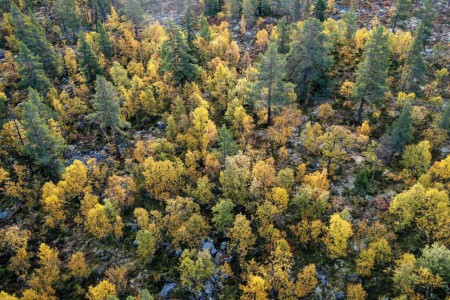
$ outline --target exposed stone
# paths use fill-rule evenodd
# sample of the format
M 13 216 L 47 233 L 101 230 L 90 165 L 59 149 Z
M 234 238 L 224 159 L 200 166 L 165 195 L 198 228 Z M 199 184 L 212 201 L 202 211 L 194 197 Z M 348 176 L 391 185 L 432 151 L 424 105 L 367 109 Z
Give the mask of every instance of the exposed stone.
M 164 285 L 162 291 L 161 289 L 160 296 L 164 299 L 168 299 L 169 297 L 170 292 L 178 285 L 175 283 L 168 283 Z

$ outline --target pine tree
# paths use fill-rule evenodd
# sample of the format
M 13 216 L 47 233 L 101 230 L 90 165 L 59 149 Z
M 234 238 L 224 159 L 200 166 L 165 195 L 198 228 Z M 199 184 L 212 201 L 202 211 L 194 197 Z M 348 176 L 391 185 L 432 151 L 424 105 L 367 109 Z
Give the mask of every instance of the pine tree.
M 205 41 L 210 42 L 212 39 L 212 34 L 211 29 L 208 22 L 207 18 L 204 16 L 203 15 L 200 19 L 200 35 Z
M 393 123 L 390 136 L 394 151 L 399 152 L 403 152 L 405 145 L 413 141 L 412 126 L 413 121 L 411 113 L 411 109 L 409 105 L 403 109 L 401 114 L 397 120 Z
M 23 42 L 32 53 L 37 56 L 47 74 L 52 77 L 58 77 L 61 71 L 61 65 L 53 47 L 47 40 L 43 29 L 34 15 L 29 16 L 24 16 L 16 5 L 12 4 L 12 21 L 15 30 L 15 34 L 19 41 Z
M 434 26 L 433 22 L 435 15 L 433 4 L 433 0 L 425 0 L 422 8 L 420 9 L 419 14 L 419 18 L 424 27 L 423 38 L 423 43 L 426 44 L 428 43 L 432 31 Z
M 220 9 L 220 5 L 219 0 L 204 0 L 204 11 L 205 15 L 210 16 L 214 16 Z
M 257 79 L 252 88 L 252 94 L 254 99 L 265 100 L 267 106 L 268 114 L 267 125 L 271 126 L 272 106 L 274 104 L 285 104 L 289 102 L 289 92 L 293 90 L 294 86 L 290 83 L 284 82 L 286 65 L 286 61 L 283 55 L 278 53 L 276 42 L 269 42 L 268 48 L 266 52 L 260 56 L 260 60 L 256 65 L 258 70 Z
M 346 33 L 346 37 L 347 39 L 351 39 L 354 35 L 356 32 L 358 28 L 358 16 L 353 5 L 351 5 L 349 9 L 344 15 L 343 19 L 345 24 Z
M 440 123 L 440 127 L 446 130 L 450 131 L 450 102 L 447 102 L 446 106 L 441 118 Z
M 130 20 L 134 25 L 135 31 L 135 35 L 137 38 L 138 32 L 138 26 L 142 23 L 143 19 L 144 11 L 142 8 L 141 1 L 139 0 L 126 0 L 125 10 L 125 14 L 129 21 Z
M 199 75 L 199 67 L 195 58 L 189 53 L 191 49 L 190 49 L 182 32 L 178 27 L 173 26 L 170 30 L 171 31 L 170 38 L 163 43 L 162 50 L 162 61 L 160 71 L 162 73 L 171 72 L 171 79 L 175 84 L 180 85 L 188 81 L 195 81 Z
M 92 101 L 92 104 L 95 111 L 87 117 L 98 123 L 104 132 L 110 131 L 115 143 L 116 149 L 116 154 L 119 159 L 121 156 L 118 141 L 118 134 L 124 134 L 122 129 L 129 126 L 129 123 L 121 119 L 120 112 L 120 99 L 117 91 L 113 84 L 105 79 L 103 76 L 97 76 L 96 85 L 96 92 Z
M 289 46 L 291 39 L 291 31 L 290 26 L 287 21 L 286 17 L 284 17 L 279 20 L 277 27 L 279 36 L 278 44 L 278 50 L 280 53 L 285 54 L 289 52 Z
M 32 157 L 39 165 L 51 167 L 51 172 L 60 170 L 61 163 L 60 158 L 64 142 L 61 136 L 58 135 L 48 124 L 48 116 L 41 111 L 42 110 L 50 111 L 48 107 L 47 107 L 41 102 L 42 100 L 35 90 L 30 89 L 28 100 L 22 103 L 22 123 L 26 133 L 27 141 L 25 147 L 25 152 Z
M 241 5 L 241 1 L 239 0 L 226 0 L 226 4 L 228 5 L 230 16 L 231 18 L 236 20 L 240 18 Z
M 80 33 L 79 42 L 79 46 L 78 50 L 81 55 L 80 67 L 81 67 L 83 74 L 86 78 L 88 82 L 92 82 L 95 80 L 96 76 L 102 73 L 100 65 L 96 54 L 92 48 L 92 46 L 87 42 L 83 33 Z
M 237 145 L 233 138 L 233 135 L 231 131 L 224 125 L 219 129 L 218 134 L 218 140 L 220 155 L 220 159 L 223 164 L 227 156 L 231 156 L 236 154 L 237 150 Z
M 383 26 L 378 26 L 372 30 L 372 31 L 368 41 L 365 46 L 364 59 L 358 66 L 356 73 L 356 85 L 353 91 L 353 95 L 357 100 L 361 99 L 358 114 L 358 121 L 362 120 L 363 107 L 366 101 L 372 105 L 380 104 L 384 98 L 384 94 L 388 89 L 387 80 L 389 64 L 388 34 Z
M 326 5 L 324 1 L 325 0 L 319 0 L 316 2 L 315 9 L 315 16 L 318 20 L 322 22 L 324 21 L 326 17 L 325 15 Z
M 305 21 L 302 27 L 298 34 L 297 39 L 291 47 L 287 60 L 288 80 L 296 84 L 296 89 L 297 95 L 305 98 L 306 103 L 315 89 L 324 88 L 327 78 L 326 73 L 333 63 L 333 57 L 329 54 L 331 46 L 326 35 L 322 31 L 323 27 L 319 20 L 314 18 L 310 18 Z
M 20 43 L 19 48 L 19 54 L 17 60 L 19 64 L 19 73 L 21 77 L 20 86 L 23 87 L 31 87 L 43 93 L 47 91 L 52 85 L 50 81 L 47 77 L 43 69 L 43 65 L 39 62 L 37 57 L 33 55 L 31 51 L 27 47 L 24 43 Z
M 423 44 L 423 31 L 424 27 L 422 23 L 417 27 L 413 43 L 410 50 L 406 58 L 406 62 L 404 76 L 403 80 L 406 91 L 413 92 L 417 94 L 422 93 L 420 88 L 424 82 L 424 78 L 426 70 L 426 66 L 422 56 Z
M 79 17 L 76 10 L 76 4 L 74 0 L 57 0 L 55 7 L 55 13 L 61 25 L 64 32 L 70 32 L 72 36 L 72 40 L 76 40 L 77 35 L 80 27 L 80 22 Z
M 100 22 L 97 22 L 98 45 L 100 51 L 104 54 L 106 58 L 110 58 L 112 54 L 112 48 L 110 40 L 108 35 L 102 22 L 98 21 Z
M 397 27 L 404 28 L 404 21 L 408 19 L 414 6 L 412 0 L 396 0 L 395 6 L 396 10 L 396 12 L 393 17 L 393 26 L 392 31 L 395 33 Z
M 255 20 L 255 7 L 253 1 L 254 0 L 242 0 L 242 13 L 248 25 L 252 26 L 254 24 Z

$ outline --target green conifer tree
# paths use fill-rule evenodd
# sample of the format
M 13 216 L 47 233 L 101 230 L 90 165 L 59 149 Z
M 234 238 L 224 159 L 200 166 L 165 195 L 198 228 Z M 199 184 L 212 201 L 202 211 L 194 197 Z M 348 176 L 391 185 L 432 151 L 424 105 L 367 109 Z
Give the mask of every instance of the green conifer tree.
M 45 93 L 52 85 L 50 81 L 47 77 L 43 69 L 43 65 L 38 59 L 27 47 L 24 43 L 19 43 L 19 54 L 17 60 L 19 67 L 19 72 L 21 79 L 19 86 L 23 88 L 31 87 L 41 92 L 41 93 Z
M 391 130 L 391 136 L 390 134 L 392 144 L 395 152 L 399 152 L 402 153 L 405 145 L 413 141 L 412 126 L 413 121 L 411 113 L 411 107 L 407 105 L 403 110 L 401 114 L 397 120 L 393 124 Z
M 97 76 L 96 85 L 96 92 L 92 100 L 92 104 L 95 112 L 89 115 L 88 118 L 99 124 L 102 130 L 106 133 L 109 131 L 114 141 L 116 148 L 116 154 L 119 159 L 121 156 L 119 145 L 118 134 L 124 134 L 122 129 L 130 126 L 130 124 L 121 118 L 120 111 L 120 99 L 117 91 L 113 84 L 105 79 L 103 76 Z
M 356 83 L 353 95 L 357 101 L 361 101 L 358 112 L 358 120 L 361 121 L 365 102 L 375 105 L 381 103 L 384 98 L 384 94 L 388 89 L 387 81 L 389 63 L 388 35 L 384 27 L 380 25 L 373 29 L 365 46 L 364 59 L 358 66 L 356 73 Z
M 227 156 L 232 156 L 236 154 L 238 149 L 237 144 L 234 140 L 233 137 L 233 133 L 224 125 L 219 129 L 218 133 L 218 137 L 217 140 L 219 145 L 220 159 L 220 160 L 222 164 L 224 163 Z
M 284 54 L 288 53 L 290 48 L 289 45 L 291 41 L 291 30 L 290 26 L 287 21 L 286 17 L 282 17 L 279 21 L 277 26 L 279 37 L 278 43 L 279 45 L 278 49 L 280 53 Z
M 138 34 L 138 28 L 142 22 L 143 20 L 144 11 L 142 7 L 141 2 L 140 0 L 126 0 L 125 10 L 125 14 L 128 19 L 129 20 L 134 24 L 135 34 L 136 38 Z
M 110 40 L 108 35 L 102 22 L 97 22 L 98 46 L 100 51 L 104 54 L 106 58 L 110 58 L 112 54 L 112 48 Z
M 41 102 L 41 99 L 39 95 L 36 97 L 37 92 L 30 89 L 30 93 L 27 101 L 23 102 L 22 107 L 22 123 L 27 139 L 25 146 L 24 151 L 34 159 L 38 165 L 50 167 L 50 172 L 59 171 L 61 164 L 61 154 L 64 147 L 64 142 L 61 136 L 54 132 L 53 128 L 49 127 L 48 121 L 41 112 L 40 109 L 46 105 Z
M 325 14 L 326 6 L 325 1 L 323 0 L 317 0 L 315 7 L 315 16 L 319 21 L 323 22 L 326 18 Z
M 203 15 L 200 19 L 200 36 L 205 40 L 209 42 L 210 42 L 212 38 L 212 34 L 211 29 L 208 22 L 206 17 L 204 16 Z
M 392 22 L 393 22 L 392 30 L 395 34 L 397 27 L 404 29 L 405 24 L 404 20 L 405 21 L 410 17 L 412 9 L 413 9 L 414 5 L 412 0 L 396 0 L 395 5 L 396 12 L 393 16 L 393 18 Z
M 294 85 L 284 81 L 286 73 L 286 61 L 284 56 L 278 53 L 278 47 L 275 42 L 270 41 L 266 52 L 260 56 L 260 61 L 256 64 L 257 70 L 258 68 L 257 80 L 252 87 L 252 98 L 265 101 L 267 106 L 268 114 L 267 126 L 271 126 L 272 106 L 274 104 L 287 104 L 289 101 L 289 92 L 293 90 Z
M 80 66 L 82 70 L 83 74 L 86 78 L 88 82 L 92 82 L 95 80 L 96 76 L 102 73 L 100 65 L 96 54 L 92 48 L 92 46 L 87 42 L 85 38 L 84 33 L 80 33 L 79 40 L 79 46 L 78 50 L 81 56 Z
M 314 18 L 309 18 L 303 22 L 303 26 L 300 30 L 296 39 L 291 47 L 290 52 L 287 58 L 287 74 L 289 81 L 295 83 L 297 95 L 303 97 L 307 103 L 314 90 L 320 90 L 326 87 L 327 81 L 327 77 L 326 73 L 332 65 L 333 59 L 330 53 L 331 44 L 329 42 L 328 38 L 322 31 L 323 27 L 320 21 Z
M 188 81 L 195 81 L 199 75 L 199 66 L 196 64 L 197 60 L 190 53 L 190 49 L 183 34 L 179 28 L 173 25 L 170 29 L 170 38 L 163 43 L 162 50 L 162 61 L 160 71 L 163 75 L 166 71 L 171 73 L 171 80 L 178 85 L 183 84 Z
M 419 94 L 421 93 L 421 87 L 424 82 L 424 78 L 426 70 L 426 66 L 422 56 L 423 44 L 423 33 L 424 27 L 422 23 L 417 27 L 414 38 L 411 48 L 406 58 L 405 70 L 403 76 L 404 86 L 407 91 L 412 92 Z
M 78 14 L 76 10 L 76 4 L 74 0 L 57 0 L 55 6 L 55 13 L 61 25 L 64 32 L 66 33 L 70 32 L 72 36 L 72 40 L 75 41 L 80 27 L 80 20 Z

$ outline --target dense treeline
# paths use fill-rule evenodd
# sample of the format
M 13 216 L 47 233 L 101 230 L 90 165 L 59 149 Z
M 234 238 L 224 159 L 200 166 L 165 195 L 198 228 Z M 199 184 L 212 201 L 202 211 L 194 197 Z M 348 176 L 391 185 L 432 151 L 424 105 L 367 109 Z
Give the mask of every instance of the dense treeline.
M 0 0 L 2 14 L 0 46 L 0 209 L 0 299 L 190 299 L 445 299 L 449 297 L 450 268 L 450 104 L 449 45 L 439 41 L 448 17 L 442 2 L 397 0 L 392 3 L 372 1 L 296 0 L 86 0 Z M 384 8 L 375 16 L 373 5 Z

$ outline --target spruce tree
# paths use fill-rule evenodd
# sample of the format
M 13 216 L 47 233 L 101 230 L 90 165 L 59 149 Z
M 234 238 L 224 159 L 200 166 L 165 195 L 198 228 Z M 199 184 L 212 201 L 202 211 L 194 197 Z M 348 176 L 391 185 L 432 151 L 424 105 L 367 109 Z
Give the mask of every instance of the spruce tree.
M 118 135 L 125 133 L 121 130 L 124 128 L 129 127 L 129 123 L 123 120 L 122 119 L 120 113 L 120 100 L 118 92 L 112 83 L 108 81 L 102 76 L 97 76 L 96 83 L 96 91 L 92 100 L 92 104 L 95 112 L 89 115 L 88 118 L 99 124 L 101 129 L 106 133 L 108 132 L 111 134 L 115 144 L 117 157 L 120 158 L 121 156 L 118 140 Z
M 317 0 L 315 8 L 315 16 L 318 20 L 322 22 L 324 21 L 326 17 L 325 15 L 326 5 L 324 1 L 325 0 Z
M 226 0 L 226 3 L 229 9 L 229 11 L 231 19 L 235 19 L 236 20 L 240 18 L 241 5 L 241 1 L 239 0 Z
M 444 130 L 450 131 L 450 102 L 447 102 L 445 109 L 443 113 L 439 124 L 441 128 L 446 129 Z
M 267 107 L 268 113 L 267 126 L 271 125 L 272 105 L 277 104 L 286 104 L 289 100 L 289 92 L 293 90 L 294 86 L 293 84 L 285 82 L 284 80 L 286 73 L 286 61 L 284 56 L 278 53 L 276 42 L 269 42 L 268 49 L 264 54 L 260 55 L 260 61 L 255 65 L 258 71 L 257 80 L 252 87 L 252 99 L 265 100 Z
M 112 48 L 110 40 L 108 35 L 102 22 L 98 21 L 97 23 L 98 45 L 100 51 L 104 54 L 106 58 L 110 58 L 112 54 Z
M 37 56 L 48 76 L 55 77 L 59 76 L 61 72 L 61 64 L 52 45 L 47 40 L 43 29 L 34 15 L 29 16 L 24 16 L 16 5 L 12 4 L 11 18 L 13 23 L 16 37 L 19 41 L 23 42 L 32 53 Z
M 323 33 L 323 27 L 321 22 L 314 18 L 308 18 L 304 23 L 298 34 L 297 38 L 291 48 L 287 58 L 287 74 L 289 81 L 295 83 L 297 95 L 303 97 L 307 103 L 313 91 L 323 89 L 327 81 L 327 77 L 326 73 L 332 65 L 333 59 L 330 53 L 331 45 L 325 33 Z
M 206 16 L 212 16 L 216 15 L 219 11 L 220 9 L 220 5 L 219 0 L 204 0 L 205 5 L 205 9 L 204 11 Z
M 355 9 L 353 5 L 351 5 L 348 11 L 344 13 L 344 17 L 343 18 L 345 26 L 346 36 L 347 39 L 351 39 L 354 35 L 356 32 L 358 28 L 358 17 L 356 13 Z
M 421 22 L 416 30 L 413 42 L 411 47 L 406 58 L 405 70 L 403 76 L 403 80 L 405 88 L 407 91 L 416 93 L 417 94 L 421 93 L 421 87 L 424 82 L 424 78 L 426 70 L 426 66 L 422 56 L 423 44 L 423 31 L 424 27 Z
M 279 36 L 279 41 L 278 39 L 279 46 L 278 48 L 280 53 L 285 54 L 289 52 L 289 46 L 291 39 L 291 33 L 290 26 L 287 21 L 286 17 L 284 17 L 279 20 L 277 27 Z
M 255 6 L 253 0 L 242 0 L 242 13 L 245 18 L 246 22 L 251 26 L 254 24 L 255 20 Z
M 212 38 L 212 34 L 211 29 L 208 22 L 206 17 L 204 16 L 203 15 L 200 19 L 200 36 L 206 41 L 210 42 Z
M 50 172 L 59 171 L 61 164 L 61 154 L 64 147 L 64 141 L 48 124 L 48 119 L 39 111 L 46 105 L 41 102 L 40 96 L 36 97 L 36 91 L 31 90 L 27 101 L 23 102 L 22 107 L 22 123 L 27 139 L 24 150 L 29 155 L 35 160 L 38 165 L 50 167 Z
M 432 31 L 434 26 L 433 22 L 435 15 L 433 4 L 433 0 L 425 0 L 422 8 L 420 9 L 419 14 L 419 18 L 424 27 L 423 38 L 423 43 L 426 44 L 428 43 Z
M 38 59 L 27 47 L 24 43 L 19 43 L 19 54 L 17 60 L 19 67 L 19 72 L 21 79 L 19 86 L 23 88 L 31 87 L 41 92 L 41 93 L 45 93 L 52 85 L 50 81 L 47 77 L 43 69 L 43 65 Z
M 170 29 L 170 38 L 163 43 L 162 50 L 162 61 L 160 71 L 162 73 L 170 72 L 172 81 L 176 84 L 179 85 L 183 84 L 188 81 L 193 81 L 197 79 L 199 75 L 199 66 L 196 64 L 197 60 L 190 53 L 191 49 L 190 49 L 182 32 L 178 27 L 172 26 Z
M 353 93 L 356 100 L 361 102 L 358 112 L 358 120 L 362 121 L 362 115 L 365 102 L 375 105 L 380 103 L 383 101 L 385 93 L 388 89 L 387 81 L 389 62 L 388 35 L 384 27 L 380 25 L 373 29 L 365 46 L 364 53 L 364 59 L 358 66 L 356 73 L 356 84 Z
M 227 156 L 232 156 L 236 154 L 238 149 L 237 145 L 238 144 L 234 141 L 232 132 L 224 125 L 219 129 L 217 139 L 219 147 L 220 156 L 220 160 L 222 164 L 224 163 Z
M 76 5 L 75 0 L 57 0 L 55 6 L 55 13 L 61 25 L 64 32 L 66 33 L 70 32 L 72 36 L 72 40 L 76 40 L 77 35 L 80 28 L 80 20 L 76 10 Z
M 95 80 L 96 76 L 102 73 L 100 65 L 96 54 L 92 48 L 92 46 L 87 42 L 85 38 L 84 33 L 80 33 L 79 42 L 79 46 L 78 50 L 81 56 L 80 66 L 84 75 L 88 82 L 92 82 Z
M 395 33 L 397 27 L 404 29 L 404 21 L 408 19 L 414 6 L 412 0 L 396 0 L 395 6 L 396 10 L 395 15 L 394 13 L 393 18 L 392 23 L 393 21 L 392 31 Z
M 412 125 L 413 121 L 411 113 L 411 107 L 407 105 L 403 110 L 401 114 L 398 119 L 394 122 L 392 126 L 390 135 L 392 144 L 395 152 L 403 152 L 405 145 L 412 142 L 413 140 Z
M 130 20 L 134 25 L 135 31 L 135 35 L 137 38 L 138 32 L 138 28 L 142 22 L 143 20 L 144 11 L 142 8 L 141 1 L 139 0 L 126 0 L 125 10 L 125 14 L 129 21 Z

